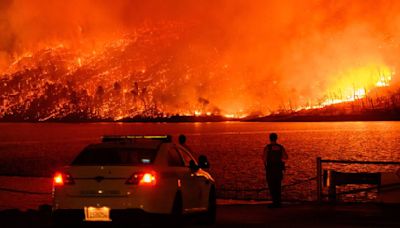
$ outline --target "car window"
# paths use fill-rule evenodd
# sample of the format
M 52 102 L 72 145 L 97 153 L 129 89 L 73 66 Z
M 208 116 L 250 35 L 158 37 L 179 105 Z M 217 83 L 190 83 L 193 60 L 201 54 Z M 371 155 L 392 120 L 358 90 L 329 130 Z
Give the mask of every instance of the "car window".
M 179 151 L 182 156 L 183 160 L 184 160 L 185 166 L 189 166 L 189 162 L 192 160 L 194 160 L 196 162 L 194 158 L 186 151 L 180 148 L 179 147 Z
M 171 166 L 180 167 L 185 166 L 181 157 L 178 152 L 175 148 L 171 148 L 168 152 L 168 165 Z
M 78 155 L 72 163 L 72 165 L 89 165 L 87 166 L 96 165 L 113 165 L 117 166 L 132 165 L 141 165 L 152 164 L 154 160 L 157 153 L 157 149 L 150 149 L 126 147 L 87 147 Z

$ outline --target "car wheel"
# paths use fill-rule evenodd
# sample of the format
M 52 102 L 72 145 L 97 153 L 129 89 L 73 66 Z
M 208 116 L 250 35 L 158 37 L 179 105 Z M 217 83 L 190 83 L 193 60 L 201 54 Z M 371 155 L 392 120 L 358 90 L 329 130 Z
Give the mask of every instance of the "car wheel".
M 213 186 L 210 190 L 208 204 L 207 211 L 203 213 L 199 214 L 201 215 L 200 218 L 199 223 L 203 225 L 213 225 L 216 221 L 216 212 L 217 208 L 216 201 L 216 194 L 215 189 Z
M 173 203 L 172 210 L 171 222 L 174 226 L 178 226 L 178 227 L 182 225 L 183 215 L 183 202 L 182 195 L 180 191 L 178 191 L 175 196 Z
M 205 223 L 209 225 L 214 224 L 216 220 L 216 212 L 217 208 L 216 201 L 216 192 L 214 187 L 212 187 L 209 194 L 209 198 L 208 207 L 207 211 L 205 215 Z

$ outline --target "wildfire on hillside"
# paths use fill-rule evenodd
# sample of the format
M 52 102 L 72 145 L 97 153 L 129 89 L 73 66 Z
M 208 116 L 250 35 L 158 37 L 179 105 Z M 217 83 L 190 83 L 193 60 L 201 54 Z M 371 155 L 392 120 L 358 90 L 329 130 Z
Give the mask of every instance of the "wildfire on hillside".
M 394 73 L 388 67 L 382 66 L 376 66 L 372 66 L 352 69 L 344 74 L 343 80 L 339 80 L 337 84 L 331 87 L 328 94 L 323 97 L 319 104 L 315 105 L 310 105 L 296 108 L 297 111 L 305 109 L 307 110 L 312 109 L 317 109 L 332 105 L 349 102 L 353 102 L 358 100 L 363 99 L 367 96 L 373 91 L 378 88 L 389 87 L 391 82 L 393 78 Z
M 228 118 L 244 118 L 250 116 L 260 116 L 287 110 L 294 111 L 316 109 L 341 103 L 353 102 L 362 99 L 378 99 L 377 89 L 389 88 L 396 92 L 400 81 L 396 73 L 399 66 L 398 56 L 400 45 L 400 17 L 397 12 L 400 8 L 400 4 L 395 1 L 370 1 L 366 0 L 342 1 L 311 0 L 307 1 L 219 1 L 203 0 L 199 1 L 125 0 L 108 1 L 72 0 L 64 3 L 45 0 L 8 0 L 0 4 L 0 31 L 3 35 L 0 39 L 0 119 L 38 121 L 63 119 L 118 120 L 139 116 L 148 117 L 166 117 L 174 115 L 201 116 L 224 116 Z

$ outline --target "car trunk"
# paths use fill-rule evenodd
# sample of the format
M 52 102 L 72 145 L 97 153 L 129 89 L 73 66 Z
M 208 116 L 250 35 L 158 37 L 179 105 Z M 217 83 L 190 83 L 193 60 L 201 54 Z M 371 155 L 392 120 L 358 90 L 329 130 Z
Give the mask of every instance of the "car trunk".
M 66 193 L 71 196 L 91 197 L 128 197 L 137 186 L 138 185 L 129 185 L 125 183 L 133 173 L 143 171 L 143 167 L 127 166 L 71 166 L 67 172 L 72 176 L 74 183 L 73 185 L 65 186 Z

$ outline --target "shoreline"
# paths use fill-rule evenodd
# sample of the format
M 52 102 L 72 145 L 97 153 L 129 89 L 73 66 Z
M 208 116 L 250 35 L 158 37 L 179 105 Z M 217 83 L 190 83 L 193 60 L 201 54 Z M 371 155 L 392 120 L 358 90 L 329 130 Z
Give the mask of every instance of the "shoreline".
M 211 123 L 234 122 L 309 122 L 355 122 L 366 121 L 370 122 L 375 121 L 400 121 L 400 114 L 393 114 L 391 115 L 328 115 L 324 116 L 306 115 L 302 116 L 290 115 L 275 115 L 253 118 L 245 118 L 241 119 L 237 118 L 226 118 L 222 116 L 214 117 L 208 117 L 186 116 L 170 118 L 165 117 L 155 118 L 142 118 L 118 120 L 104 119 L 84 119 L 68 120 L 62 119 L 42 121 L 34 120 L 8 119 L 0 119 L 0 123 Z

